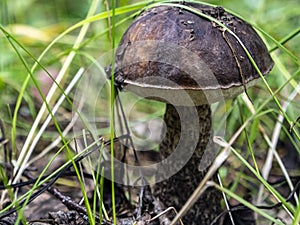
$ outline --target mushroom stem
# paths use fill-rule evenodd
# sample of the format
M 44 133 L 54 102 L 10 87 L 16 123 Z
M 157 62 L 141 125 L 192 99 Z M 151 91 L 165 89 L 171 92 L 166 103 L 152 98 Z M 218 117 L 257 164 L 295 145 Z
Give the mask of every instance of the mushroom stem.
M 211 126 L 211 111 L 209 105 L 204 105 L 189 107 L 184 106 L 176 107 L 170 104 L 167 104 L 164 119 L 166 130 L 165 135 L 160 145 L 160 151 L 162 159 L 166 159 L 177 148 L 179 141 L 181 144 L 180 151 L 186 151 L 187 155 L 192 150 L 191 157 L 185 165 L 174 175 L 168 179 L 164 180 L 156 185 L 154 193 L 159 199 L 161 203 L 168 207 L 173 206 L 179 211 L 189 197 L 193 192 L 206 174 L 207 170 L 201 171 L 198 169 L 204 152 L 208 149 L 212 131 Z M 194 225 L 199 224 L 210 224 L 220 212 L 220 202 L 222 197 L 220 192 L 213 188 L 208 188 L 202 196 L 183 219 L 184 224 Z M 167 173 L 174 169 L 178 169 L 178 162 L 172 162 L 167 164 Z M 192 115 L 197 115 L 199 121 L 191 121 L 194 116 Z M 166 171 L 158 171 L 160 175 L 165 175 Z M 196 125 L 199 129 L 194 129 Z M 216 174 L 213 179 L 217 179 Z

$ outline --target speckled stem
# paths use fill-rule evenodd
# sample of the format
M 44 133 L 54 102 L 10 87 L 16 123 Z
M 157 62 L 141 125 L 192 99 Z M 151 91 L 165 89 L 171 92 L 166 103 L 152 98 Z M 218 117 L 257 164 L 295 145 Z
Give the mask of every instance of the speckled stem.
M 179 211 L 189 197 L 196 188 L 205 175 L 206 171 L 199 171 L 199 165 L 204 152 L 210 150 L 207 149 L 211 136 L 211 111 L 209 105 L 205 105 L 190 107 L 175 107 L 167 103 L 164 119 L 166 129 L 165 136 L 160 146 L 160 150 L 162 159 L 166 159 L 174 150 L 177 146 L 182 136 L 184 136 L 184 146 L 180 149 L 188 149 L 193 146 L 194 152 L 190 159 L 180 171 L 168 179 L 156 184 L 154 191 L 154 195 L 167 207 L 173 206 Z M 211 188 L 205 191 L 204 193 L 194 206 L 183 219 L 184 224 L 193 225 L 209 225 L 220 212 L 220 202 L 222 197 L 220 192 L 215 189 Z M 159 171 L 158 175 L 164 175 L 174 169 L 176 169 L 176 163 L 172 162 L 167 166 L 170 170 L 165 173 L 165 171 Z M 199 120 L 197 121 L 192 121 L 193 116 L 197 112 Z M 193 128 L 198 125 L 199 130 L 195 132 Z M 216 175 L 212 178 L 216 180 Z M 186 133 L 188 131 L 188 138 L 187 138 Z M 178 111 L 181 112 L 179 117 Z M 196 140 L 196 144 L 194 145 L 195 140 Z

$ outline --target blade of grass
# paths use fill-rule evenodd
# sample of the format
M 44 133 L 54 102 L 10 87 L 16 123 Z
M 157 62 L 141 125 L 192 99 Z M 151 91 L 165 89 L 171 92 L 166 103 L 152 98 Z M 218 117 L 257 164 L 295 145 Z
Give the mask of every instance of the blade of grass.
M 298 27 L 289 34 L 286 36 L 276 44 L 277 45 L 273 47 L 268 51 L 272 52 L 280 47 L 280 46 L 281 45 L 283 45 L 297 36 L 300 32 L 300 27 Z M 278 44 L 280 44 L 279 46 Z
M 285 66 L 277 55 L 278 54 L 274 54 L 272 58 L 273 58 L 275 64 L 280 72 L 286 80 L 289 80 L 289 83 L 294 87 L 292 88 L 296 88 L 298 84 L 298 81 L 295 79 L 291 79 L 291 75 L 288 68 Z
M 300 221 L 300 204 L 297 205 L 295 216 L 292 224 L 293 225 L 299 225 Z
M 15 177 L 13 183 L 17 182 L 20 178 L 21 174 L 23 173 L 24 169 L 23 165 L 27 164 L 28 160 L 30 157 L 32 153 L 33 149 L 29 150 L 30 145 L 32 141 L 32 139 L 41 120 L 46 111 L 46 104 L 51 101 L 52 98 L 57 90 L 57 85 L 52 85 L 44 102 L 34 122 L 26 140 L 21 151 L 18 159 L 17 164 L 20 168 L 15 167 Z M 73 60 L 76 55 L 76 50 L 79 45 L 82 41 L 87 32 L 89 25 L 90 24 L 85 24 L 82 28 L 73 46 L 75 50 L 71 51 L 64 63 L 55 81 L 59 84 L 65 75 Z M 92 15 L 95 11 L 96 10 L 95 5 L 92 5 L 88 14 L 88 16 Z M 14 117 L 16 121 L 17 116 L 18 108 L 19 107 L 16 107 Z M 33 67 L 32 69 L 28 72 L 33 71 Z
M 100 223 L 102 223 L 103 214 L 104 212 L 104 216 L 105 214 L 108 219 L 108 216 L 106 212 L 107 211 L 102 210 L 105 209 L 104 204 L 103 198 L 104 196 L 103 197 L 104 185 L 104 167 L 103 167 L 101 172 L 100 187 L 100 195 L 101 203 L 99 208 L 100 216 L 101 220 L 100 218 Z
M 85 34 L 90 23 L 98 20 L 107 18 L 107 13 L 100 13 L 100 14 L 93 16 L 88 15 L 87 19 L 84 20 L 76 24 L 68 29 L 52 41 L 43 52 L 38 59 L 31 69 L 31 74 L 35 70 L 41 60 L 55 43 L 56 43 L 63 37 L 68 33 L 82 26 L 83 26 L 79 35 L 73 47 L 74 50 L 70 52 L 56 80 L 57 86 L 53 85 L 48 93 L 47 100 L 51 100 L 56 90 L 58 85 L 62 79 L 72 61 L 76 54 L 75 50 L 79 48 Z M 27 151 L 38 125 L 46 110 L 44 105 L 43 105 L 36 118 L 34 123 L 31 128 L 20 154 L 17 165 L 18 165 L 23 161 L 25 156 L 28 156 L 27 159 L 31 154 Z M 23 83 L 17 102 L 14 112 L 12 123 L 12 148 L 16 150 L 16 142 L 15 144 L 16 136 L 16 127 L 17 115 L 21 105 L 21 101 L 30 78 L 29 74 Z M 149 4 L 149 0 L 139 3 L 117 9 L 115 14 L 118 15 L 126 12 L 135 10 L 139 9 L 143 6 Z M 23 169 L 19 169 L 20 172 L 17 173 L 14 182 L 18 180 Z M 0 24 L 1 31 L 5 31 L 4 27 Z M 6 37 L 8 33 L 5 32 Z M 15 171 L 16 172 L 18 168 L 16 168 Z
M 31 197 L 32 192 L 42 185 L 46 184 L 47 182 L 51 182 L 51 180 L 61 173 L 67 168 L 70 168 L 73 164 L 75 160 L 79 158 L 83 158 L 90 154 L 95 150 L 91 149 L 96 146 L 99 146 L 99 142 L 102 143 L 102 138 L 91 143 L 88 147 L 84 149 L 79 153 L 75 155 L 61 166 L 46 177 L 44 179 L 43 177 L 46 173 L 51 164 L 63 150 L 65 150 L 67 145 L 62 146 L 54 155 L 49 161 L 39 176 L 37 180 L 34 185 L 34 188 L 31 188 L 31 190 L 27 192 L 23 195 L 21 196 L 9 205 L 0 211 L 0 215 L 2 219 L 3 214 L 16 204 L 16 201 L 19 202 L 28 198 L 26 201 Z M 69 144 L 70 140 L 69 142 L 66 144 Z
M 105 216 L 107 221 L 108 220 L 109 220 L 106 210 L 104 206 L 103 195 L 104 183 L 104 168 L 101 163 L 102 163 L 102 157 L 104 149 L 104 145 L 103 142 L 100 148 L 100 153 L 98 159 L 96 173 L 95 175 L 94 172 L 91 173 L 93 177 L 94 183 L 94 187 L 93 206 L 93 212 L 95 216 L 97 212 L 96 213 L 97 198 L 100 202 L 99 207 L 99 214 L 100 221 L 99 219 L 100 224 L 102 224 L 103 218 L 103 213 Z M 99 183 L 100 185 L 100 192 L 99 189 Z M 92 168 L 92 172 L 94 169 L 95 168 Z M 95 217 L 94 215 L 94 219 L 95 221 Z
M 26 146 L 22 150 L 19 158 L 18 159 L 18 166 L 19 164 L 21 169 L 15 168 L 16 175 L 13 181 L 13 183 L 18 181 L 25 168 L 24 167 L 27 161 L 24 164 L 24 158 L 28 159 L 31 154 L 26 154 L 28 153 L 27 148 L 30 142 L 28 140 L 31 140 L 31 137 L 35 131 L 40 120 L 46 109 L 50 112 L 51 116 L 54 121 L 56 127 L 60 134 L 62 135 L 61 131 L 52 114 L 49 106 L 46 102 L 50 102 L 52 96 L 57 86 L 53 85 L 48 95 L 46 100 L 43 94 L 39 88 L 38 89 L 42 97 L 43 97 L 44 103 L 31 130 L 31 135 L 26 141 L 23 147 Z M 94 224 L 91 218 L 91 211 L 88 202 L 86 194 L 79 172 L 75 164 L 74 163 L 74 168 L 78 176 L 79 181 L 82 188 L 82 192 L 85 200 L 87 211 L 88 216 L 91 223 Z M 76 53 L 74 50 L 69 55 L 58 76 L 57 81 L 59 84 L 59 78 L 62 79 L 62 78 L 74 57 L 75 57 Z M 76 42 L 74 46 L 75 48 L 81 41 L 85 35 L 87 31 L 88 25 L 82 27 L 82 29 Z M 31 78 L 38 87 L 35 80 L 33 77 L 31 72 L 26 64 L 25 60 L 22 60 L 25 67 Z M 89 13 L 93 13 L 96 9 L 97 1 L 93 1 L 93 3 L 89 12 Z M 68 151 L 69 156 L 71 156 L 68 146 L 66 146 Z M 15 111 L 15 119 L 16 117 L 17 108 Z M 64 143 L 66 143 L 63 137 L 62 139 Z M 21 100 L 20 95 L 19 96 L 19 100 Z M 18 56 L 22 59 L 21 55 Z M 16 47 L 15 49 L 16 53 L 17 51 Z M 27 82 L 30 79 L 26 79 Z M 26 85 L 22 86 L 26 88 Z M 11 42 L 12 46 L 14 44 Z
M 9 42 L 10 40 L 11 45 L 14 49 L 25 68 L 30 75 L 38 90 L 38 91 L 45 103 L 45 106 L 50 114 L 56 128 L 60 135 L 62 136 L 62 132 L 61 131 L 59 126 L 51 110 L 49 105 L 45 101 L 45 97 L 36 80 L 31 73 L 28 65 L 22 55 L 21 55 L 14 42 L 8 37 Z M 89 207 L 88 200 L 86 193 L 84 190 L 83 182 L 81 180 L 79 172 L 76 165 L 74 161 L 72 159 L 73 166 L 77 174 L 82 190 L 86 205 L 87 213 L 90 218 L 91 214 L 91 211 Z M 33 192 L 34 189 L 32 189 L 32 192 L 28 192 L 29 196 L 25 201 L 23 205 L 20 209 L 17 210 L 18 214 L 18 216 L 16 220 L 16 224 L 17 224 L 21 221 L 25 222 L 26 223 L 23 213 L 24 208 L 27 204 L 30 197 Z M 71 157 L 71 153 L 69 148 L 68 147 L 67 143 L 63 137 L 62 137 L 62 141 L 63 141 L 69 155 Z M 17 204 L 15 208 L 19 208 L 18 203 L 14 203 Z M 24 170 L 25 168 L 23 164 Z M 93 224 L 95 223 L 90 222 Z
M 228 202 L 227 197 L 225 193 L 226 192 L 221 191 L 222 193 L 223 198 L 225 203 L 226 208 L 228 211 L 229 217 L 232 224 L 232 225 L 236 225 L 235 224 L 233 217 L 233 216 L 230 210 L 230 206 Z M 221 178 L 218 172 L 218 181 L 220 185 L 220 187 L 224 188 L 223 187 L 223 186 Z
M 107 17 L 106 13 L 101 13 L 95 16 L 92 16 L 89 18 L 76 24 L 64 32 L 51 42 L 48 46 L 43 52 L 38 59 L 34 65 L 31 70 L 32 74 L 36 68 L 41 60 L 55 43 L 56 43 L 63 37 L 68 33 L 88 23 L 98 20 L 103 19 Z M 19 110 L 21 104 L 21 100 L 24 96 L 25 90 L 30 79 L 30 78 L 29 74 L 23 83 L 23 84 L 18 97 L 12 121 L 12 129 L 11 134 L 12 138 L 11 139 L 13 152 L 16 148 L 16 142 L 15 144 L 16 136 L 16 128 L 17 114 Z M 149 2 L 150 1 L 145 1 L 140 3 L 131 5 L 126 7 L 123 7 L 118 10 L 116 10 L 116 14 L 121 14 L 130 11 L 139 9 L 143 6 L 148 4 Z M 32 131 L 27 139 L 29 141 L 26 143 L 30 143 L 30 139 L 33 135 L 34 131 L 37 128 L 33 127 L 32 127 L 31 131 Z M 5 34 L 7 37 L 8 33 L 4 32 L 5 31 L 4 27 L 0 24 L 0 28 Z M 29 144 L 26 145 L 22 148 L 21 153 L 25 151 Z M 58 81 L 56 84 L 58 85 Z M 22 158 L 24 157 L 20 157 L 18 158 Z M 126 20 L 122 21 L 123 22 Z
M 282 115 L 278 115 L 277 121 L 275 125 L 273 135 L 272 133 L 272 138 L 270 142 L 270 147 L 268 151 L 268 156 L 265 164 L 262 169 L 262 175 L 266 180 L 269 175 L 269 174 L 271 167 L 267 164 L 270 164 L 272 160 L 274 154 L 284 175 L 291 190 L 293 190 L 294 186 L 292 182 L 289 177 L 288 172 L 285 168 L 285 167 L 282 161 L 276 151 L 276 148 L 282 126 L 283 121 L 284 119 Z M 282 109 L 286 111 L 290 103 L 297 95 L 300 90 L 300 84 L 298 84 L 298 85 L 294 91 L 289 95 L 287 101 L 284 101 L 282 105 Z M 259 202 L 261 195 L 262 197 L 262 192 L 260 191 L 258 197 L 259 195 L 258 202 Z M 295 199 L 297 204 L 299 203 L 298 200 L 297 196 L 295 194 Z
M 19 51 L 17 47 L 13 41 L 14 40 L 11 40 L 10 36 L 7 36 L 7 39 L 10 43 L 18 57 L 24 66 L 26 70 L 30 75 L 31 78 L 35 84 L 37 88 L 39 93 L 44 100 L 45 100 L 45 96 L 44 96 L 42 91 L 37 83 L 36 79 L 34 77 L 30 72 L 29 66 L 28 65 L 26 61 Z M 59 126 L 57 123 L 57 122 L 54 117 L 48 104 L 46 102 L 46 107 L 50 113 L 56 127 L 59 131 Z M 20 211 L 18 211 L 17 223 L 22 220 L 25 223 L 23 215 L 23 210 L 22 207 Z
M 259 172 L 260 174 L 259 170 L 255 157 L 255 155 L 252 147 L 253 141 L 254 140 L 250 140 L 250 138 L 248 134 L 247 128 L 245 128 L 244 131 L 245 138 L 247 142 L 247 145 L 251 155 L 253 163 L 258 174 Z M 241 110 L 241 106 L 242 105 L 238 104 L 240 112 L 241 121 L 244 123 L 244 119 L 245 121 L 243 114 Z M 253 125 L 255 125 L 256 124 L 254 120 L 252 124 Z M 244 96 L 247 94 L 243 93 L 243 97 Z
M 92 132 L 88 122 L 80 115 L 83 105 L 79 103 L 79 106 L 75 106 L 79 108 L 75 108 L 75 107 L 71 101 L 66 94 L 68 94 L 67 90 L 71 88 L 72 85 L 76 83 L 76 80 L 78 80 L 80 76 L 78 72 L 71 81 L 69 85 L 66 89 L 61 97 L 56 104 L 53 109 L 59 106 L 59 102 L 63 100 L 62 99 L 66 98 L 72 107 L 76 112 L 73 117 L 72 120 L 67 126 L 63 132 L 63 136 L 67 135 L 69 131 L 73 128 L 79 117 L 83 123 L 84 123 L 87 130 L 90 131 L 91 135 L 93 136 L 93 140 L 97 140 L 97 135 Z M 33 163 L 38 160 L 45 155 L 52 149 L 57 146 L 61 140 L 60 136 L 57 137 L 57 138 L 38 155 L 36 156 L 28 162 L 27 166 L 31 165 Z M 101 70 L 100 71 L 100 74 L 105 74 L 104 69 L 98 62 L 98 61 L 91 56 L 87 54 L 83 53 L 77 53 L 81 55 L 82 55 L 91 60 L 92 64 L 92 65 L 96 65 L 97 69 Z M 33 143 L 37 143 L 38 135 L 37 135 L 33 141 Z M 35 147 L 35 145 L 31 143 L 31 147 Z M 47 119 L 46 120 L 44 123 L 46 123 Z
M 110 148 L 111 160 L 110 158 L 111 166 L 111 181 L 112 201 L 113 221 L 114 225 L 117 225 L 116 208 L 115 191 L 114 162 L 114 144 L 115 132 L 114 123 L 115 119 L 114 118 L 115 90 L 114 81 L 115 81 L 114 76 L 115 59 L 114 55 L 115 43 L 115 29 L 116 19 L 115 21 L 116 14 L 115 16 L 116 1 L 112 0 L 112 13 L 110 21 L 108 16 L 108 21 L 111 28 L 110 33 L 112 52 L 111 59 L 112 61 L 111 66 L 112 64 L 111 75 L 111 82 L 110 109 L 110 142 L 111 140 Z
M 277 219 L 269 215 L 269 214 L 258 208 L 249 202 L 233 192 L 215 183 L 216 182 L 209 181 L 208 184 L 209 186 L 213 186 L 236 200 L 244 205 L 255 212 L 258 213 L 267 219 L 273 222 L 273 224 L 281 225 L 285 225 L 284 223 Z
M 282 196 L 270 185 L 268 183 L 260 174 L 256 172 L 254 168 L 243 158 L 243 156 L 238 153 L 235 149 L 231 148 L 231 150 L 234 154 L 243 164 L 247 166 L 247 167 L 258 179 L 272 194 L 278 201 L 278 202 L 282 203 L 282 205 L 285 209 L 286 207 L 286 211 L 291 217 L 291 218 L 295 217 L 292 215 L 296 212 L 295 211 L 291 205 L 287 203 L 283 196 Z
M 25 200 L 21 209 L 21 213 L 23 214 L 23 212 L 26 206 L 29 202 L 31 196 L 33 195 L 34 191 L 38 189 L 42 184 L 40 184 L 40 182 L 42 178 L 46 173 L 48 169 L 52 163 L 64 148 L 63 146 L 61 149 L 57 151 L 47 164 L 40 174 L 38 178 L 33 186 L 26 194 L 26 200 Z M 15 224 L 19 224 L 20 217 L 19 215 L 15 223 Z M 46 177 L 44 184 L 47 180 L 47 178 Z M 17 200 L 16 202 L 18 202 Z
M 52 113 L 54 116 L 65 99 L 66 95 L 68 95 L 78 81 L 81 77 L 84 71 L 84 69 L 82 68 L 80 68 L 72 80 L 66 88 L 65 92 L 64 90 L 64 95 L 61 96 L 58 100 L 54 106 L 52 110 Z M 29 149 L 29 152 L 35 148 L 38 142 L 40 137 L 42 136 L 48 125 L 51 121 L 51 115 L 48 115 L 40 129 L 38 131 L 36 135 L 33 140 Z M 28 162 L 25 166 L 25 167 L 29 166 L 29 164 Z

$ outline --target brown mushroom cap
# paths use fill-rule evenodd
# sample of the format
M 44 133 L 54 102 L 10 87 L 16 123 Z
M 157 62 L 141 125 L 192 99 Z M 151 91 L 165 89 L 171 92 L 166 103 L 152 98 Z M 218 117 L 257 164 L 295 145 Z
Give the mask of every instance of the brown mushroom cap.
M 171 98 L 178 95 L 177 90 L 184 91 L 190 95 L 195 104 L 203 104 L 208 101 L 213 103 L 221 98 L 231 98 L 241 93 L 247 87 L 252 85 L 259 76 L 241 45 L 236 38 L 216 23 L 196 14 L 179 7 L 167 6 L 158 6 L 145 11 L 132 23 L 123 36 L 117 50 L 115 60 L 116 64 L 115 82 L 140 95 L 151 98 L 160 99 L 157 93 L 160 93 L 162 102 L 167 95 Z M 273 68 L 273 62 L 264 43 L 252 27 L 247 23 L 225 11 L 220 7 L 212 7 L 196 3 L 184 3 L 184 4 L 216 19 L 233 31 L 250 53 L 263 75 L 267 74 Z M 177 105 L 185 105 L 185 99 L 179 99 Z

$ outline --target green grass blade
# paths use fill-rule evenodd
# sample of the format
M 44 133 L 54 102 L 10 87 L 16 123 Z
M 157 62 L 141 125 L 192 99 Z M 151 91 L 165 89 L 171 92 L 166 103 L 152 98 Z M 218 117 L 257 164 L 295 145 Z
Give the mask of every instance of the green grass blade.
M 115 121 L 114 116 L 115 93 L 115 89 L 114 82 L 115 81 L 114 76 L 114 70 L 115 62 L 114 51 L 112 51 L 112 56 L 111 54 L 112 61 L 111 80 L 110 111 L 110 147 L 111 160 L 110 158 L 111 164 L 111 181 L 112 201 L 113 221 L 114 225 L 118 224 L 117 223 L 116 208 L 115 191 L 114 164 L 114 140 L 115 136 L 114 121 Z M 112 0 L 112 4 L 111 31 L 110 35 L 111 33 L 112 50 L 116 49 L 115 48 L 115 28 L 116 21 L 115 19 L 116 15 L 116 11 L 115 10 L 116 4 L 115 0 Z
M 242 204 L 255 212 L 261 215 L 272 222 L 277 225 L 285 225 L 284 223 L 280 221 L 269 215 L 269 214 L 258 208 L 254 205 L 241 197 L 235 193 L 229 190 L 214 183 L 212 185 L 229 196 L 235 199 Z

